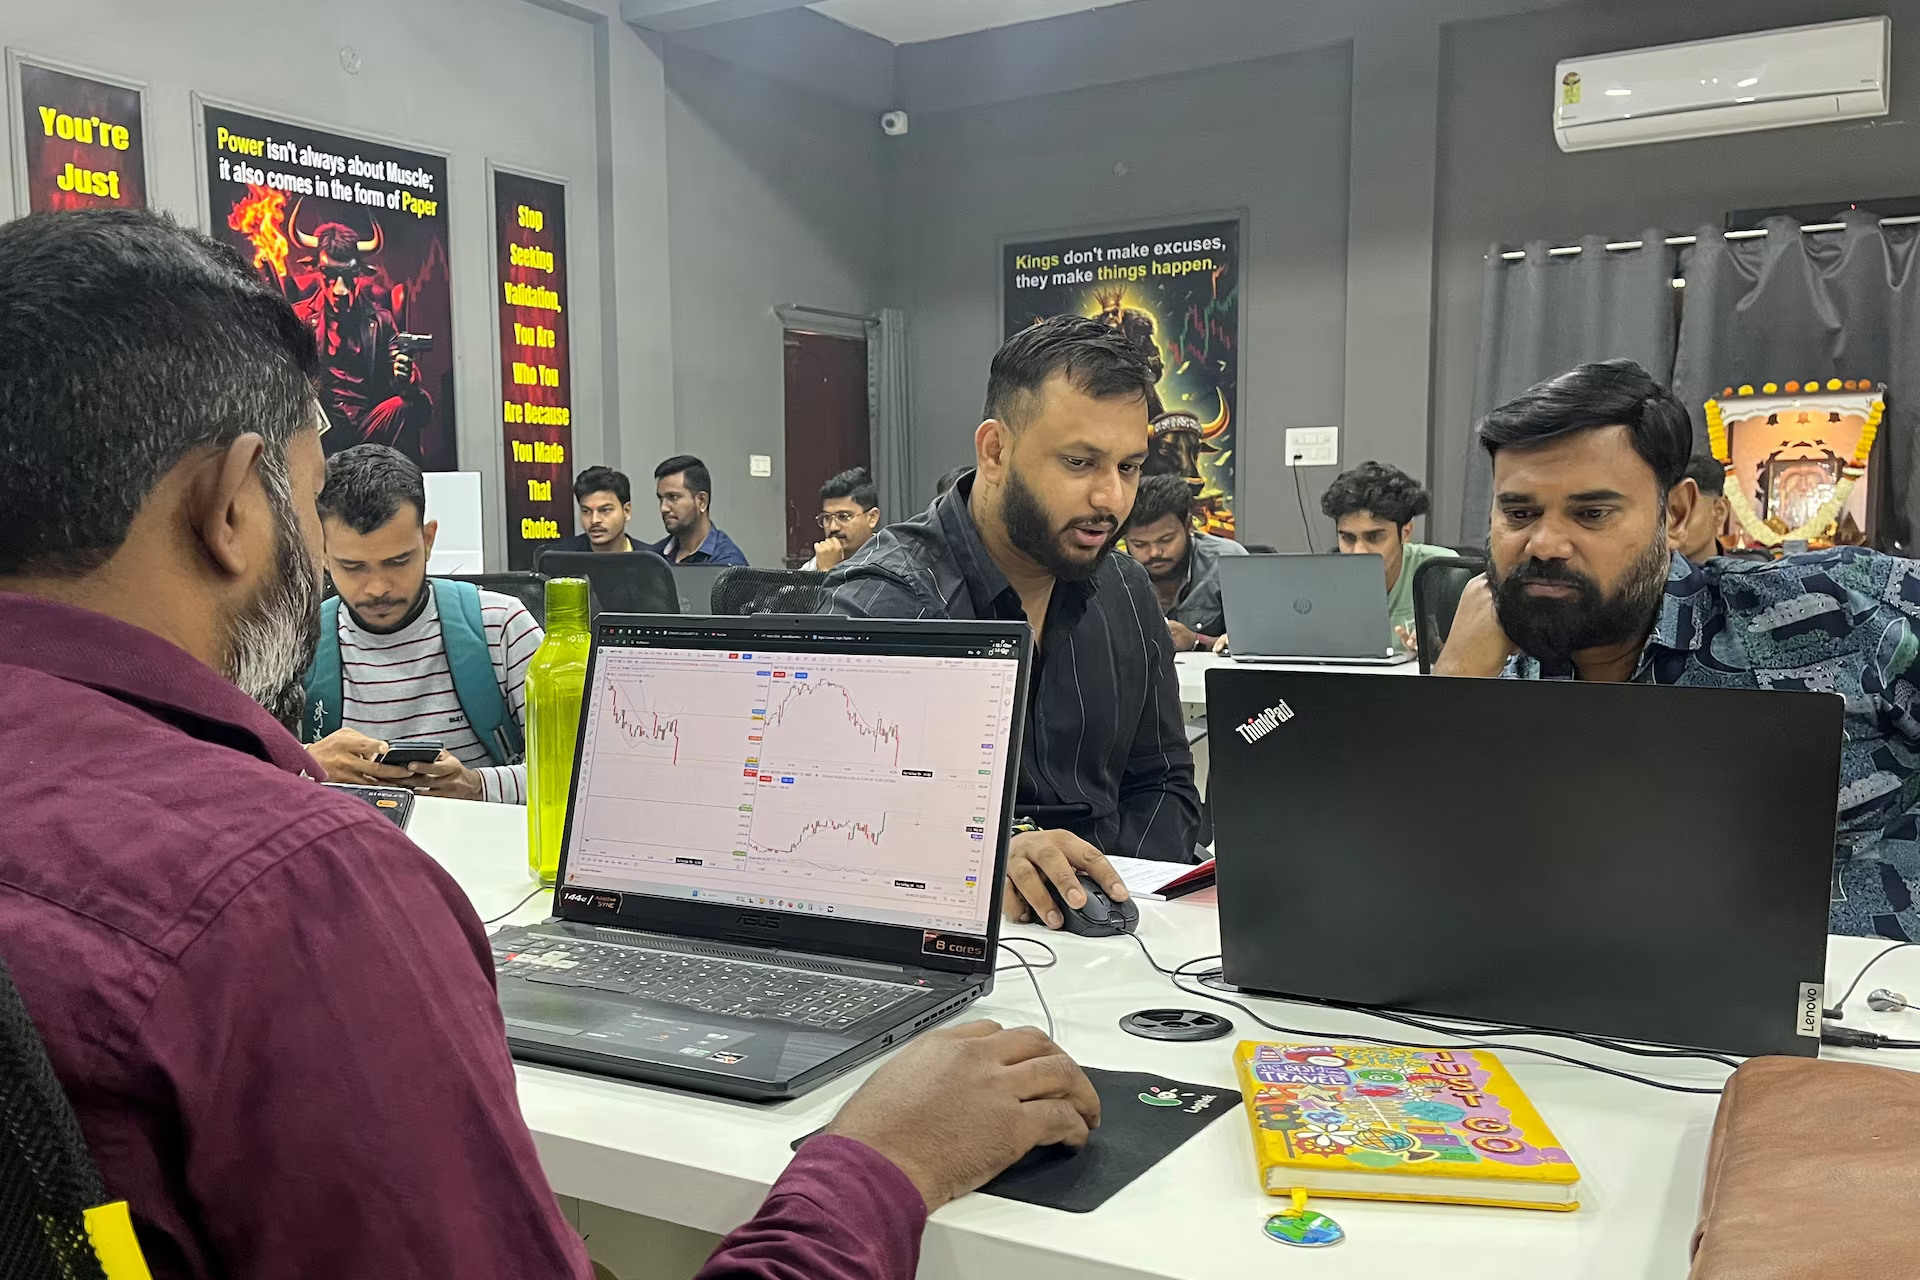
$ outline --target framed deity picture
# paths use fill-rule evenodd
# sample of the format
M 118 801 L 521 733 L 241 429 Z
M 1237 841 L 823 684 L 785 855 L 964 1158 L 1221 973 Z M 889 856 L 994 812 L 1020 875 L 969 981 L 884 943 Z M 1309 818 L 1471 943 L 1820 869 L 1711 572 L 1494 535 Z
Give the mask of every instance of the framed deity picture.
M 1808 523 L 1820 508 L 1832 497 L 1839 482 L 1842 462 L 1838 456 L 1816 457 L 1771 458 L 1766 464 L 1763 518 L 1780 521 L 1789 530 Z

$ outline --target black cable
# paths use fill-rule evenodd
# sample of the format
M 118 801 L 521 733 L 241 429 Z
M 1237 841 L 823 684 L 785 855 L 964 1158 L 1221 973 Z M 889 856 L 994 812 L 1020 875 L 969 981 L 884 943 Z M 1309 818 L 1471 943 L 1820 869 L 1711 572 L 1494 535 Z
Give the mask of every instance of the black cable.
M 1847 1000 L 1851 998 L 1865 976 L 1879 961 L 1896 951 L 1911 946 L 1920 945 L 1909 940 L 1892 944 L 1875 955 L 1861 968 L 1838 1001 L 1830 1008 L 1823 1011 L 1823 1016 L 1837 1020 L 1844 1018 L 1844 1007 Z
M 1056 967 L 1059 958 L 1048 943 L 1035 939 L 1002 937 L 999 944 L 1001 949 L 1006 951 L 1015 964 L 1026 972 L 1046 1021 L 1046 1028 L 1049 1040 L 1055 1039 L 1055 1026 L 1053 1016 L 1042 991 L 1038 977 L 1039 972 Z M 1018 953 L 1011 945 L 1016 942 L 1021 942 L 1041 948 L 1049 956 L 1046 964 L 1037 966 Z M 1004 971 L 996 963 L 996 972 Z
M 548 891 L 548 886 L 541 885 L 537 887 L 505 912 L 495 917 L 483 921 L 483 925 L 491 925 L 504 920 L 516 913 L 522 907 L 540 893 Z
M 1314 552 L 1310 523 L 1300 475 L 1300 459 L 1303 455 L 1296 454 L 1291 468 L 1294 478 L 1298 503 L 1303 522 L 1303 529 L 1310 554 Z
M 1358 1042 L 1394 1047 L 1441 1050 L 1476 1049 L 1530 1054 L 1665 1091 L 1698 1095 L 1718 1096 L 1723 1089 L 1665 1083 L 1540 1048 L 1472 1038 L 1442 1029 L 1440 1033 L 1469 1041 L 1463 1044 L 1411 1044 L 1401 1039 L 1389 1039 L 1353 1033 L 1332 1034 L 1284 1026 L 1268 1020 L 1246 1004 L 1205 989 L 1180 983 L 1182 977 L 1198 978 L 1199 974 L 1188 971 L 1196 964 L 1219 958 L 1211 955 L 1195 958 L 1170 971 L 1157 963 L 1137 936 L 1143 952 L 1154 969 L 1169 976 L 1175 988 L 1183 993 L 1234 1007 L 1267 1030 L 1322 1043 Z M 1512 1029 L 1527 1034 L 1557 1034 L 1605 1048 L 1618 1048 L 1625 1053 L 1634 1049 L 1568 1033 L 1535 1032 L 1522 1028 Z M 1645 1052 L 1647 1056 L 1682 1056 L 1710 1058 L 1718 1062 L 1728 1061 L 1713 1055 L 1673 1051 Z M 1351 1011 L 1416 1026 L 1411 1020 L 1373 1010 L 1357 1009 Z

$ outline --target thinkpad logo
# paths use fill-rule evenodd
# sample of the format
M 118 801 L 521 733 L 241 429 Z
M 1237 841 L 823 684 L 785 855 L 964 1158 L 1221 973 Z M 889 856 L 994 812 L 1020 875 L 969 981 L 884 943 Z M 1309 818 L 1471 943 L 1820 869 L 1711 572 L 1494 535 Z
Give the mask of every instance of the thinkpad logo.
M 1239 726 L 1235 726 L 1235 732 L 1248 744 L 1255 743 L 1294 717 L 1294 712 L 1285 701 L 1281 700 L 1273 706 Z

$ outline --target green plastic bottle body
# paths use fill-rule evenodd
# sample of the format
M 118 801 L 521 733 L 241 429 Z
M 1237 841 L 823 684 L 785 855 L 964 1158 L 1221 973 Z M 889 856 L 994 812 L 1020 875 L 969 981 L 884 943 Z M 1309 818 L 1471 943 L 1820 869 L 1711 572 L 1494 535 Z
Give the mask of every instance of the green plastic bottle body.
M 585 579 L 551 579 L 546 585 L 546 625 L 544 641 L 530 661 L 525 683 L 528 796 L 528 843 L 530 871 L 544 884 L 553 885 L 557 878 L 589 654 L 588 585 Z

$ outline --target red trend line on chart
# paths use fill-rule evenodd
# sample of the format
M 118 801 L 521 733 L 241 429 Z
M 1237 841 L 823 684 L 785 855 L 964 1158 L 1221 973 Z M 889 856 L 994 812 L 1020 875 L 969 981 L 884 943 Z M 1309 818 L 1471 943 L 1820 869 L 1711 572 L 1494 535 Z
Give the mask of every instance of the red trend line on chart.
M 792 844 L 784 847 L 763 845 L 750 841 L 750 847 L 759 852 L 788 855 L 795 853 L 801 846 L 817 836 L 831 832 L 846 832 L 849 844 L 864 839 L 870 846 L 878 847 L 886 828 L 885 818 L 877 824 L 859 820 L 827 817 L 815 819 L 803 826 Z
M 858 733 L 871 740 L 873 750 L 877 751 L 882 744 L 892 744 L 895 766 L 899 764 L 900 725 L 876 718 L 870 724 L 859 710 L 849 688 L 831 680 L 791 681 L 785 685 L 778 705 L 769 707 L 766 723 L 769 727 L 782 724 L 786 710 L 799 698 L 826 689 L 837 690 L 841 695 L 847 720 Z
M 607 686 L 609 717 L 631 742 L 648 741 L 658 743 L 672 741 L 672 763 L 677 764 L 680 744 L 678 716 L 666 717 L 657 712 L 629 708 L 622 705 L 620 687 L 610 680 Z

